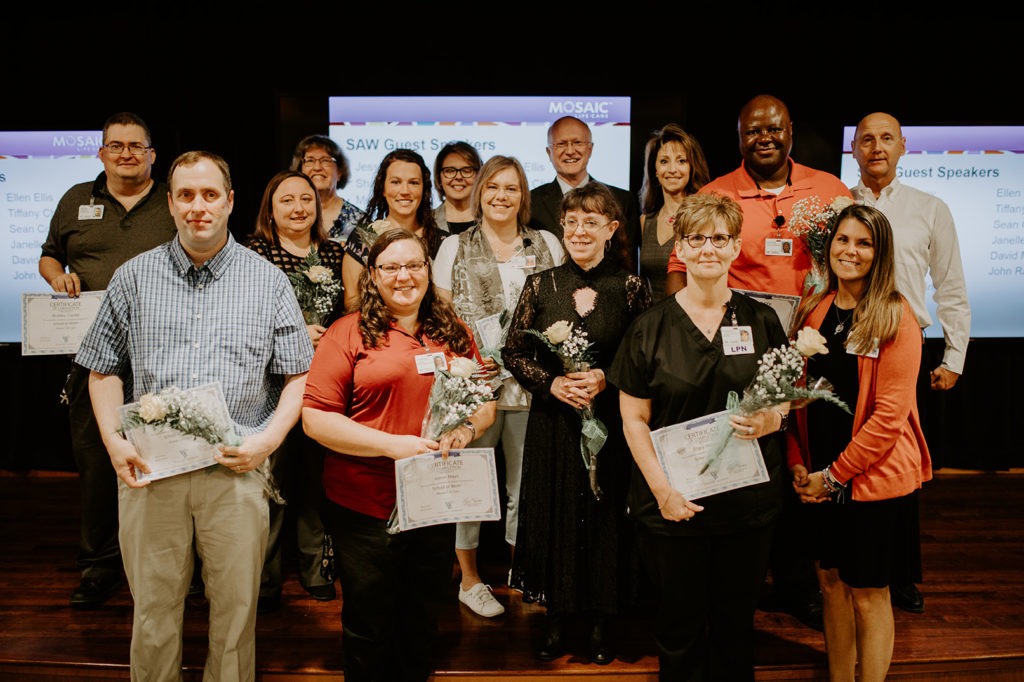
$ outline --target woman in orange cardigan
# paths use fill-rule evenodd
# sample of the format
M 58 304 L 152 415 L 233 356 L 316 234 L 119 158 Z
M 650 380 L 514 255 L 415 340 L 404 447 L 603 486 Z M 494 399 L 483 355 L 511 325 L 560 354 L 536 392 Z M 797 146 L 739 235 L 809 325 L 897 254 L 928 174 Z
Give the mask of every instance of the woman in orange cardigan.
M 802 301 L 797 326 L 817 328 L 825 338 L 830 352 L 811 357 L 807 373 L 829 378 L 840 397 L 857 407 L 852 417 L 819 402 L 797 412 L 790 434 L 789 461 L 794 477 L 794 488 L 805 503 L 827 502 L 808 511 L 809 536 L 817 550 L 818 575 L 824 599 L 825 638 L 832 680 L 852 680 L 859 659 L 861 680 L 884 680 L 891 658 L 895 631 L 888 585 L 921 580 L 916 491 L 931 475 L 931 462 L 920 425 L 915 395 L 922 343 L 920 330 L 906 300 L 895 290 L 892 230 L 885 216 L 874 208 L 855 204 L 841 212 L 828 246 L 829 289 Z

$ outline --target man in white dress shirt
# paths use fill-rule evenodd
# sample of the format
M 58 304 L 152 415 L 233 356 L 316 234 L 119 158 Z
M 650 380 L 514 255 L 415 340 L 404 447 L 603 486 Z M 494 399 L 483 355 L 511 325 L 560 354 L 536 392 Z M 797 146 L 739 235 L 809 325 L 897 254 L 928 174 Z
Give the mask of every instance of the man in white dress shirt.
M 970 329 L 970 311 L 955 225 L 949 207 L 937 197 L 903 184 L 896 178 L 898 161 L 905 152 L 905 140 L 898 120 L 889 114 L 878 112 L 864 117 L 858 125 L 851 151 L 861 170 L 860 182 L 850 190 L 857 201 L 877 208 L 888 218 L 893 230 L 895 249 L 895 273 L 897 289 L 907 298 L 922 330 L 932 324 L 926 305 L 926 275 L 930 276 L 935 289 L 934 298 L 945 339 L 945 349 L 941 363 L 932 370 L 926 354 L 922 354 L 922 377 L 919 381 L 919 405 L 923 402 L 920 395 L 926 371 L 931 389 L 944 391 L 953 387 L 962 373 Z M 920 613 L 924 611 L 924 599 L 914 584 L 890 586 L 893 604 L 909 612 Z

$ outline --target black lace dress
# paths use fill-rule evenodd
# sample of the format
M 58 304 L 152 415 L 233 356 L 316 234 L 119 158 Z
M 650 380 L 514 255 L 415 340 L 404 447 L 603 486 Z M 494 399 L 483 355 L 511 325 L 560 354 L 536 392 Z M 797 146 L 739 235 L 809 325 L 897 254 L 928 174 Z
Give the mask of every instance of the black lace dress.
M 624 509 L 631 457 L 623 436 L 616 389 L 610 385 L 594 399 L 595 415 L 607 425 L 610 437 L 598 455 L 598 479 L 604 497 L 595 501 L 580 451 L 581 419 L 574 409 L 550 395 L 551 381 L 564 373 L 557 357 L 538 339 L 523 331 L 530 328 L 542 331 L 560 319 L 584 327 L 593 346 L 594 368 L 609 368 L 628 325 L 650 305 L 650 293 L 641 279 L 606 259 L 587 272 L 573 262 L 528 277 L 512 321 L 503 357 L 508 369 L 533 396 L 525 441 L 518 534 L 510 584 L 523 591 L 524 601 L 545 604 L 552 613 L 617 612 L 635 590 L 627 566 L 632 565 L 632 529 Z M 589 310 L 590 289 L 597 293 Z
M 245 246 L 254 251 L 278 267 L 287 275 L 297 271 L 302 268 L 305 261 L 304 257 L 292 254 L 281 247 L 272 244 L 258 236 L 252 236 L 245 242 Z M 342 277 L 342 259 L 345 251 L 343 246 L 333 241 L 327 241 L 318 251 L 321 263 L 332 271 L 336 279 L 340 282 Z M 342 290 L 338 295 L 334 308 L 323 326 L 329 327 L 333 322 L 344 314 L 344 295 Z

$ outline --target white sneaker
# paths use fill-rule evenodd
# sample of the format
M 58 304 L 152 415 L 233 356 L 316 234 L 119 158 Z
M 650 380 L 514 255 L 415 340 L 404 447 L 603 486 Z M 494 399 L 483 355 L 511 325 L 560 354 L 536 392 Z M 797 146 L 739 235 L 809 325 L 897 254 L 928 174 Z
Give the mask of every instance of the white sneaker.
M 460 584 L 459 593 L 459 600 L 475 613 L 481 616 L 490 618 L 500 615 L 505 611 L 504 607 L 494 598 L 489 587 L 482 583 L 478 583 L 468 590 L 463 590 Z

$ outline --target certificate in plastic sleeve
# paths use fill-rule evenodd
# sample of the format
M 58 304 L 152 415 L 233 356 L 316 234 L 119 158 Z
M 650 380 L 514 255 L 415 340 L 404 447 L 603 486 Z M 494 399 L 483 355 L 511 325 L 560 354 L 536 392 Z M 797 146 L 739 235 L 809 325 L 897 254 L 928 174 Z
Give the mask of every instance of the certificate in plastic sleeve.
M 398 460 L 395 464 L 397 518 L 399 530 L 404 531 L 432 525 L 470 521 L 500 520 L 500 504 L 493 448 L 452 449 L 446 459 L 438 451 Z
M 499 313 L 478 319 L 475 324 L 480 342 L 479 349 L 499 349 L 502 345 L 502 340 L 504 333 L 500 320 L 502 313 Z M 502 367 L 499 371 L 497 378 L 500 382 L 512 376 L 508 370 Z
M 90 291 L 73 298 L 64 293 L 22 293 L 22 356 L 41 355 L 76 354 L 81 342 L 96 316 L 106 291 Z
M 125 430 L 125 435 L 142 457 L 150 469 L 148 474 L 137 470 L 136 476 L 139 481 L 158 480 L 219 464 L 214 458 L 219 446 L 211 444 L 205 439 L 190 435 L 164 424 L 145 424 Z M 230 428 L 231 422 L 220 382 L 212 382 L 183 392 L 193 395 L 201 405 L 203 413 Z M 135 402 L 119 407 L 119 415 L 124 425 L 130 411 L 139 409 L 140 403 Z
M 801 298 L 800 296 L 778 294 L 739 289 L 733 289 L 733 291 L 742 294 L 767 305 L 775 310 L 782 324 L 784 330 L 789 331 L 794 320 Z
M 721 428 L 728 429 L 730 412 L 724 411 L 673 425 L 651 432 L 652 441 L 660 464 L 673 488 L 677 489 L 686 499 L 693 500 L 768 481 L 769 477 L 757 440 L 741 440 L 730 436 L 728 444 L 716 461 L 703 475 L 699 474 L 712 451 L 717 430 Z

